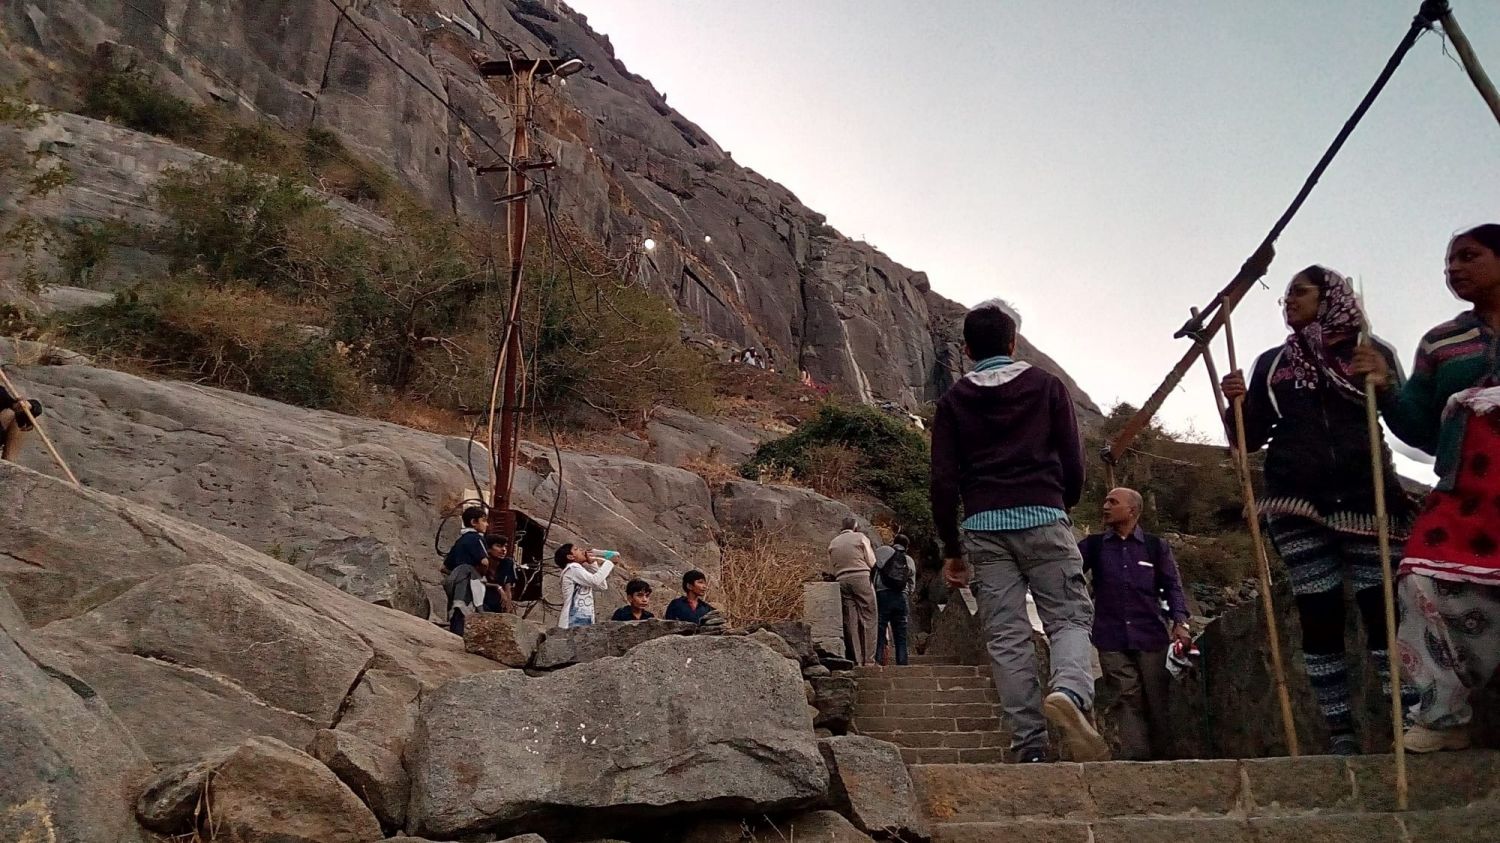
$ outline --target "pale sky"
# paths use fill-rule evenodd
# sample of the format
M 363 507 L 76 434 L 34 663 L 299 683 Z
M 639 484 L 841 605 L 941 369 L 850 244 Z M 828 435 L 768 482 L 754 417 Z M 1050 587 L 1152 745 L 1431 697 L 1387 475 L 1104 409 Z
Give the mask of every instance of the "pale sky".
M 1028 337 L 1063 366 L 1101 407 L 1144 401 L 1187 347 L 1171 334 L 1234 274 L 1286 205 L 1394 49 L 1419 4 L 1413 0 L 1357 0 L 1166 3 L 845 0 L 570 0 L 616 47 L 617 55 L 743 163 L 784 184 L 846 235 L 867 240 L 900 262 L 928 273 L 935 290 L 967 305 L 999 294 L 1018 305 Z M 1375 331 L 1396 346 L 1406 367 L 1422 333 L 1464 308 L 1443 285 L 1443 251 L 1455 230 L 1500 219 L 1500 127 L 1436 34 L 1427 34 L 1411 53 L 1282 239 L 1265 289 L 1250 293 L 1234 319 L 1242 366 L 1285 337 L 1277 300 L 1292 274 L 1320 262 L 1362 281 Z M 1220 438 L 1201 365 L 1162 409 L 1166 426 Z M 1500 78 L 1500 2 L 1453 0 L 1455 13 L 1493 77 Z M 1405 474 L 1430 481 L 1430 470 L 1398 457 Z

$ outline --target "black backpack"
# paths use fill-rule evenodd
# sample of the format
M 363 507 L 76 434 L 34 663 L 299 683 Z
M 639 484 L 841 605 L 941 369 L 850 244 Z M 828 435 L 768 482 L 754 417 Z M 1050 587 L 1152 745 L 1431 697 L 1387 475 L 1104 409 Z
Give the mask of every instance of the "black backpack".
M 895 547 L 893 554 L 883 563 L 878 567 L 878 574 L 888 590 L 903 592 L 910 580 L 910 572 L 905 551 Z

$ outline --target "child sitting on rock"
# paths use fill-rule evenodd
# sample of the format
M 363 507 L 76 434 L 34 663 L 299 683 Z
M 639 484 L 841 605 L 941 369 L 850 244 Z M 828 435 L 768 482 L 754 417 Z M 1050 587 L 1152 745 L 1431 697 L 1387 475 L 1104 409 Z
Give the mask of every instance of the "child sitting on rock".
M 611 617 L 612 621 L 621 622 L 640 621 L 654 619 L 654 614 L 648 610 L 653 587 L 646 581 L 635 577 L 626 584 L 627 605 L 619 607 Z

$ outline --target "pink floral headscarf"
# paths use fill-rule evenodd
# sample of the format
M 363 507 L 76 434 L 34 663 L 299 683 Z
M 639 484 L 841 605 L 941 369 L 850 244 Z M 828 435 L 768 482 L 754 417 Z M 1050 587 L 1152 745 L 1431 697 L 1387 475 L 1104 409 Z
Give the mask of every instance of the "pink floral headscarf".
M 1324 267 L 1317 267 L 1323 272 L 1324 280 L 1320 287 L 1320 303 L 1315 321 L 1288 336 L 1278 367 L 1270 376 L 1273 384 L 1290 380 L 1294 388 L 1315 389 L 1326 383 L 1332 386 L 1336 393 L 1351 400 L 1364 401 L 1363 391 L 1354 383 L 1355 379 L 1351 371 L 1353 345 L 1344 345 L 1347 340 L 1357 338 L 1367 325 L 1359 301 L 1349 277 Z M 1336 344 L 1343 345 L 1339 354 L 1332 352 L 1329 347 Z

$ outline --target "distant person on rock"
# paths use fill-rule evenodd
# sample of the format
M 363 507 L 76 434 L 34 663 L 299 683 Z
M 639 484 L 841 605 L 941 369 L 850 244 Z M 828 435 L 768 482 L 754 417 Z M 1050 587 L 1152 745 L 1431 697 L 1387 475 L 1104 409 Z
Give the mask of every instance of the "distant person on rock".
M 874 582 L 877 604 L 877 640 L 875 656 L 876 663 L 886 664 L 887 629 L 891 636 L 897 665 L 908 665 L 908 643 L 909 595 L 913 589 L 916 577 L 915 561 L 907 554 L 909 539 L 903 534 L 897 534 L 891 544 L 875 549 L 876 569 Z
M 516 563 L 510 552 L 510 541 L 504 536 L 485 536 L 484 540 L 487 548 L 487 564 L 485 574 L 486 592 L 483 609 L 487 612 L 511 612 L 514 604 L 514 590 L 518 581 Z
M 1403 677 L 1409 673 L 1420 700 L 1402 740 L 1409 753 L 1464 749 L 1470 744 L 1475 701 L 1500 668 L 1500 224 L 1485 224 L 1458 234 L 1448 245 L 1446 272 L 1449 291 L 1472 307 L 1427 332 L 1418 347 L 1411 379 L 1402 385 L 1380 348 L 1362 347 L 1356 354 L 1354 373 L 1367 375 L 1379 393 L 1379 406 L 1392 433 L 1409 444 L 1435 456 L 1438 482 L 1416 519 L 1399 570 L 1400 619 L 1399 644 Z
M 32 399 L 18 399 L 5 388 L 0 385 L 0 458 L 9 461 L 15 461 L 19 454 L 28 432 L 34 429 L 33 419 L 42 415 L 43 407 L 39 401 Z M 31 418 L 27 417 L 28 408 Z
M 683 595 L 673 599 L 669 604 L 663 616 L 665 620 L 701 623 L 708 614 L 715 611 L 714 607 L 707 603 L 705 599 L 708 588 L 707 576 L 697 570 L 690 570 L 683 575 L 682 581 Z
M 614 568 L 613 560 L 618 554 L 613 551 L 590 550 L 570 543 L 560 546 L 555 553 L 555 562 L 562 571 L 562 594 L 563 602 L 558 623 L 559 628 L 570 628 L 591 625 L 596 621 L 594 591 L 608 589 L 608 577 Z
M 450 630 L 459 635 L 463 634 L 466 615 L 482 610 L 485 598 L 482 578 L 488 556 L 483 534 L 488 525 L 486 510 L 480 506 L 469 506 L 462 512 L 463 527 L 456 541 L 445 556 L 441 569 L 444 576 L 443 586 L 447 600 L 447 617 Z
M 856 517 L 850 516 L 843 519 L 841 532 L 833 538 L 828 548 L 829 560 L 825 572 L 840 584 L 846 655 L 857 664 L 868 665 L 874 663 L 875 641 L 877 636 L 878 616 L 876 597 L 873 582 L 876 559 L 870 541 L 859 529 Z
M 981 303 L 967 313 L 963 327 L 965 354 L 974 361 L 973 370 L 949 388 L 938 402 L 932 429 L 931 498 L 937 530 L 943 545 L 945 579 L 956 588 L 971 584 L 984 629 L 995 682 L 1012 728 L 1011 748 L 1018 762 L 1035 762 L 1047 759 L 1049 721 L 1057 727 L 1072 761 L 1107 760 L 1109 751 L 1088 717 L 1094 697 L 1092 630 L 1094 609 L 1087 591 L 1082 562 L 1067 513 L 1080 499 L 1085 475 L 1082 446 L 1069 389 L 1054 375 L 1014 359 L 1019 324 L 1007 305 L 997 299 Z M 1050 645 L 1051 691 L 1043 701 L 1025 599 L 1029 587 Z M 960 501 L 966 518 L 959 524 Z
M 1330 732 L 1330 752 L 1341 755 L 1358 754 L 1345 643 L 1346 613 L 1345 578 L 1351 579 L 1355 603 L 1362 618 L 1370 660 L 1389 698 L 1390 666 L 1384 609 L 1383 580 L 1377 537 L 1371 451 L 1362 378 L 1353 371 L 1354 356 L 1367 323 L 1350 278 L 1316 264 L 1293 275 L 1283 299 L 1283 317 L 1290 332 L 1285 341 L 1257 357 L 1248 384 L 1242 372 L 1231 372 L 1222 381 L 1222 392 L 1230 402 L 1242 397 L 1246 447 L 1252 453 L 1265 447 L 1264 475 L 1267 495 L 1258 502 L 1258 513 L 1287 569 L 1301 627 L 1305 667 L 1316 700 Z M 1414 513 L 1411 502 L 1402 489 L 1389 450 L 1382 441 L 1379 457 L 1383 462 L 1392 559 L 1398 559 Z M 1395 352 L 1379 339 L 1370 340 L 1395 371 Z M 1230 442 L 1236 438 L 1233 408 L 1224 415 Z M 1403 689 L 1406 706 L 1416 703 L 1413 690 Z
M 1093 638 L 1107 685 L 1115 692 L 1122 760 L 1138 761 L 1170 758 L 1171 742 L 1168 696 L 1171 680 L 1166 664 L 1167 650 L 1174 640 L 1191 644 L 1186 602 L 1177 566 L 1167 541 L 1143 530 L 1139 525 L 1143 503 L 1141 495 L 1130 488 L 1115 488 L 1108 493 L 1103 504 L 1104 533 L 1088 536 L 1079 545 L 1086 572 L 1092 572 L 1095 607 Z
M 644 580 L 637 578 L 628 581 L 625 588 L 627 598 L 627 605 L 619 607 L 611 617 L 612 621 L 625 622 L 651 620 L 656 616 L 649 610 L 652 588 L 650 584 Z

